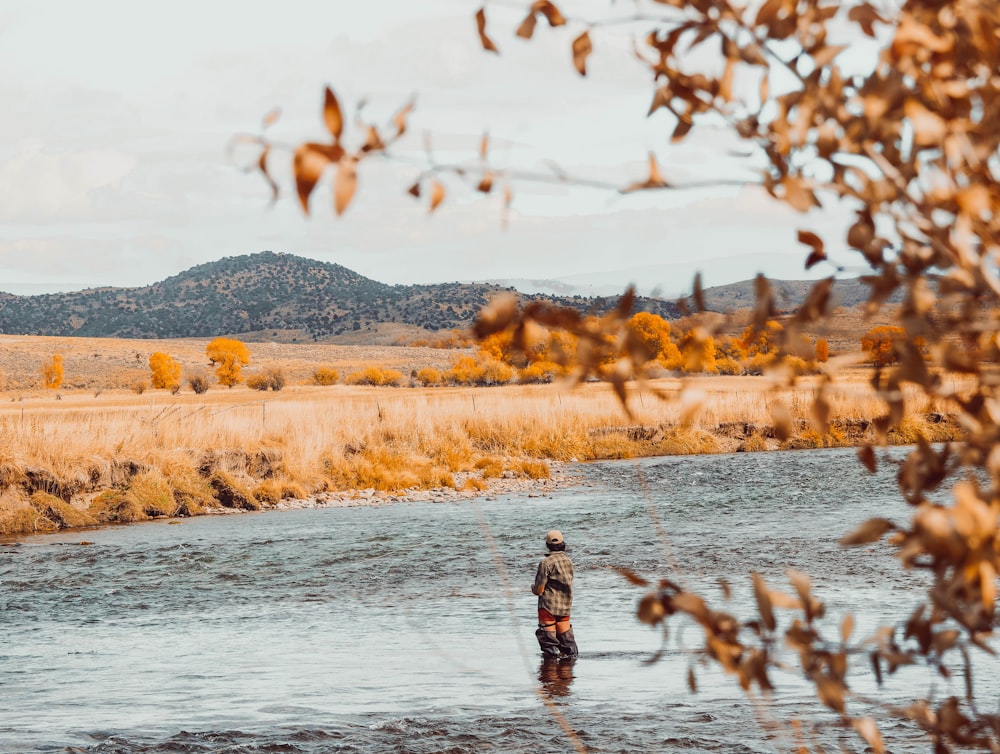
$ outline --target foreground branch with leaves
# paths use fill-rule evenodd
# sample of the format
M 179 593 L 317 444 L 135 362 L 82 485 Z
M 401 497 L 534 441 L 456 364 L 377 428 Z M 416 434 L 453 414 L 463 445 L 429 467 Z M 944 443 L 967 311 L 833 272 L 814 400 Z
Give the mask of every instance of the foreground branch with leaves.
M 966 695 L 938 701 L 917 698 L 904 708 L 885 706 L 882 713 L 907 718 L 927 732 L 939 753 L 962 747 L 1000 751 L 1000 717 L 976 706 L 972 687 L 978 655 L 993 652 L 997 571 L 1000 567 L 1000 400 L 996 362 L 1000 354 L 1000 244 L 1000 3 L 907 1 L 890 13 L 866 2 L 845 4 L 815 0 L 768 0 L 745 7 L 723 1 L 649 0 L 620 23 L 644 28 L 644 40 L 634 51 L 653 87 L 649 114 L 670 113 L 670 141 L 681 142 L 702 117 L 721 118 L 763 158 L 762 189 L 800 212 L 841 202 L 855 213 L 845 240 L 870 269 L 868 311 L 874 314 L 895 294 L 903 295 L 893 323 L 904 334 L 891 340 L 892 355 L 874 373 L 873 384 L 886 410 L 874 423 L 881 443 L 905 415 L 904 386 L 916 386 L 927 398 L 951 403 L 964 439 L 937 447 L 922 437 L 899 467 L 899 491 L 914 510 L 908 523 L 875 518 L 844 538 L 844 546 L 881 542 L 905 567 L 929 570 L 933 584 L 897 622 L 878 631 L 873 652 L 853 637 L 852 619 L 844 619 L 836 638 L 825 637 L 820 624 L 824 609 L 805 574 L 790 574 L 794 597 L 773 589 L 755 574 L 756 616 L 741 618 L 711 607 L 708 601 L 668 580 L 626 575 L 651 591 L 639 602 L 638 619 L 658 626 L 685 616 L 705 632 L 699 653 L 736 676 L 744 689 L 771 690 L 780 637 L 798 655 L 801 673 L 814 685 L 818 698 L 879 753 L 887 749 L 874 719 L 853 714 L 848 669 L 859 658 L 872 665 L 879 680 L 902 665 L 921 663 L 942 676 L 957 665 L 966 677 Z M 525 351 L 557 328 L 579 338 L 579 348 L 564 359 L 580 380 L 593 376 L 609 380 L 627 407 L 626 384 L 644 375 L 649 346 L 628 327 L 632 295 L 628 293 L 615 310 L 598 321 L 555 307 L 498 299 L 480 317 L 475 330 L 480 339 L 504 331 Z M 329 91 L 325 113 L 333 145 L 304 145 L 295 152 L 296 185 L 304 207 L 322 169 L 336 163 L 335 206 L 342 213 L 354 193 L 357 161 L 387 144 L 372 126 L 362 148 L 349 154 L 340 144 L 342 121 Z M 772 341 L 776 357 L 770 371 L 779 387 L 797 380 L 794 357 L 802 357 L 803 330 L 829 318 L 835 285 L 833 276 L 819 281 Z M 543 27 L 576 26 L 569 59 L 581 76 L 602 49 L 601 25 L 566 16 L 550 0 L 536 0 L 514 33 L 524 40 L 539 36 Z M 864 358 L 856 353 L 827 361 L 811 414 L 817 431 L 826 431 L 829 415 L 828 392 L 844 366 Z M 769 282 L 760 276 L 752 330 L 763 333 L 777 311 Z M 852 45 L 866 39 L 880 49 L 876 63 L 850 71 L 843 58 Z M 648 176 L 623 187 L 630 192 L 676 188 L 650 155 Z M 822 237 L 804 228 L 797 237 L 807 248 L 806 268 L 829 263 Z M 474 14 L 483 50 L 501 51 L 485 5 Z M 695 355 L 725 324 L 708 318 L 683 347 Z M 478 172 L 473 171 L 479 190 L 489 192 L 498 176 L 489 169 L 484 138 Z M 777 438 L 790 433 L 790 410 L 776 398 L 771 410 Z M 873 471 L 879 459 L 874 446 L 860 449 L 861 466 Z M 431 210 L 445 198 L 440 183 L 430 179 Z M 932 502 L 929 494 L 951 487 L 953 503 Z M 698 279 L 690 299 L 696 312 L 705 308 Z M 781 630 L 775 610 L 793 609 L 795 617 Z M 258 163 L 266 178 L 267 143 Z M 963 374 L 962 389 L 944 375 Z M 403 108 L 393 138 L 403 134 Z M 422 180 L 443 169 L 431 164 Z

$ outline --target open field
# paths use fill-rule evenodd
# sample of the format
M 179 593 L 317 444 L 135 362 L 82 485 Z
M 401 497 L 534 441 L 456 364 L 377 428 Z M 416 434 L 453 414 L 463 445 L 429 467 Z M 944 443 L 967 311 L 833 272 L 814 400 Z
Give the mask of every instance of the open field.
M 19 395 L 42 395 L 40 369 L 42 364 L 54 354 L 62 354 L 65 374 L 63 388 L 67 390 L 84 390 L 131 389 L 137 384 L 150 381 L 149 356 L 156 352 L 167 353 L 181 363 L 185 375 L 210 368 L 204 351 L 210 339 L 133 340 L 110 338 L 84 338 L 0 335 L 0 390 Z M 372 365 L 400 371 L 405 375 L 425 366 L 446 369 L 461 351 L 421 347 L 371 346 L 350 346 L 322 344 L 247 343 L 251 353 L 251 363 L 244 371 L 245 377 L 274 366 L 281 367 L 291 384 L 308 382 L 317 367 L 334 367 L 343 375 Z
M 578 461 L 657 455 L 853 445 L 876 440 L 870 422 L 886 409 L 872 394 L 864 368 L 849 374 L 830 391 L 831 426 L 821 434 L 808 420 L 817 377 L 777 391 L 765 377 L 691 377 L 654 381 L 657 392 L 633 392 L 629 418 L 607 385 L 590 383 L 570 389 L 560 384 L 492 387 L 383 388 L 303 385 L 314 367 L 380 364 L 402 370 L 449 363 L 455 352 L 427 349 L 253 344 L 254 364 L 280 365 L 292 379 L 279 393 L 216 386 L 203 394 L 97 388 L 108 365 L 144 361 L 153 350 L 165 350 L 185 361 L 204 360 L 202 341 L 115 341 L 0 337 L 0 364 L 8 374 L 21 372 L 15 358 L 41 361 L 54 351 L 64 353 L 68 383 L 73 369 L 80 387 L 55 391 L 8 389 L 0 393 L 0 533 L 37 531 L 205 512 L 219 507 L 253 509 L 322 494 L 351 495 L 366 489 L 402 494 L 419 489 L 485 490 L 498 478 L 545 478 L 549 461 Z M 929 405 L 914 398 L 908 401 L 906 417 L 889 442 L 914 442 L 918 430 L 934 441 L 955 436 L 947 405 Z M 768 401 L 778 394 L 795 418 L 793 436 L 779 441 L 771 431 Z

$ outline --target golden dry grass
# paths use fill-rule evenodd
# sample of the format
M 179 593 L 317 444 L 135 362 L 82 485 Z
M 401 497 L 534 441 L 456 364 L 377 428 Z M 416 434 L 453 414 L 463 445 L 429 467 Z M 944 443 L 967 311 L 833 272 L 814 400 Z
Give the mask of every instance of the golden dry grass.
M 442 357 L 435 349 L 379 349 L 280 345 L 289 360 L 279 365 L 302 379 L 279 392 L 260 393 L 241 386 L 196 394 L 148 390 L 140 395 L 127 389 L 0 392 L 0 533 L 49 530 L 88 523 L 136 521 L 158 516 L 195 515 L 218 505 L 253 510 L 290 497 L 300 498 L 323 492 L 374 489 L 398 492 L 416 488 L 486 489 L 489 479 L 504 476 L 546 478 L 548 462 L 854 444 L 875 439 L 869 422 L 887 410 L 871 391 L 868 371 L 858 370 L 830 390 L 831 426 L 822 436 L 807 421 L 818 378 L 807 378 L 774 392 L 774 385 L 765 377 L 695 377 L 654 381 L 655 392 L 633 392 L 629 418 L 607 384 L 584 384 L 571 389 L 559 384 L 494 387 L 430 387 L 404 388 L 309 384 L 317 365 L 357 363 L 380 354 L 382 368 L 421 356 Z M 947 439 L 955 428 L 941 419 L 949 407 L 928 405 L 913 397 L 892 441 L 913 442 L 919 431 L 932 440 Z M 779 443 L 770 432 L 769 401 L 777 394 L 797 419 L 795 436 Z M 115 341 L 119 345 L 75 344 L 80 351 L 105 347 L 103 363 L 138 351 L 140 341 Z M 59 339 L 37 338 L 35 354 L 47 354 Z M 176 347 L 177 358 L 191 358 Z M 75 362 L 67 355 L 67 373 Z

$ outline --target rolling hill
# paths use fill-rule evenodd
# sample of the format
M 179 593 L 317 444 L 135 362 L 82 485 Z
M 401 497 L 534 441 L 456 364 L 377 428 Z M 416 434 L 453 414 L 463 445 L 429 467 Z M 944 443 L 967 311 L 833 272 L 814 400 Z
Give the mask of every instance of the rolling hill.
M 390 285 L 362 276 L 343 266 L 268 251 L 205 263 L 149 286 L 133 288 L 96 288 L 80 291 L 27 296 L 0 293 L 0 334 L 137 338 L 180 338 L 234 335 L 250 341 L 372 343 L 411 339 L 439 331 L 467 327 L 491 297 L 505 288 L 482 283 L 450 283 L 431 285 Z M 523 295 L 527 300 L 545 300 L 587 311 L 603 312 L 613 305 L 616 300 L 575 296 Z M 671 319 L 680 315 L 675 303 L 653 298 L 638 298 L 636 308 Z

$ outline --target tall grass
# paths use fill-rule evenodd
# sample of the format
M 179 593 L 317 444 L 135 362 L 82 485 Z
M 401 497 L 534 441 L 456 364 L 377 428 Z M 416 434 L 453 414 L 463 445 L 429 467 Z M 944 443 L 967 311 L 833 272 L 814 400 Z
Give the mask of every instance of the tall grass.
M 254 509 L 291 497 L 369 488 L 394 492 L 423 488 L 483 489 L 491 478 L 502 476 L 547 477 L 549 462 L 782 447 L 762 434 L 769 423 L 769 385 L 764 378 L 691 378 L 685 386 L 678 380 L 657 380 L 654 392 L 634 393 L 628 417 L 607 385 L 587 384 L 569 390 L 560 385 L 532 385 L 495 388 L 377 388 L 357 386 L 294 386 L 266 395 L 244 388 L 202 394 L 66 392 L 59 401 L 49 397 L 0 403 L 0 532 L 44 530 L 83 521 L 129 521 L 164 515 L 196 514 L 220 505 Z M 835 422 L 869 421 L 887 412 L 862 379 L 830 392 L 831 418 Z M 784 388 L 779 395 L 804 427 L 797 442 L 784 447 L 809 447 L 856 442 L 858 437 L 808 435 L 807 420 L 815 384 L 804 380 L 794 388 Z M 945 439 L 951 428 L 946 422 L 928 423 L 927 415 L 946 412 L 947 407 L 913 403 L 894 440 L 912 443 L 916 432 L 933 430 L 932 439 Z M 54 497 L 84 514 L 78 519 L 51 503 Z M 49 506 L 30 503 L 36 493 L 48 494 Z

